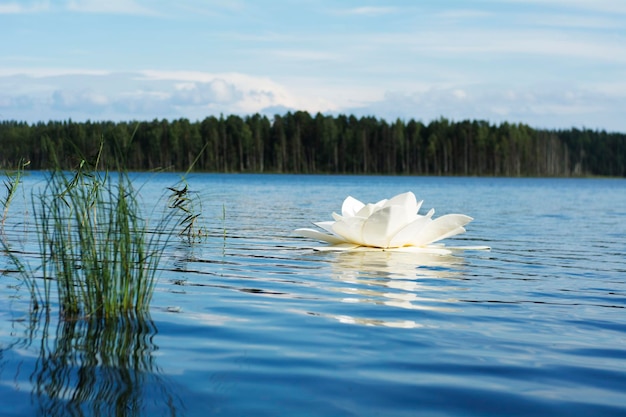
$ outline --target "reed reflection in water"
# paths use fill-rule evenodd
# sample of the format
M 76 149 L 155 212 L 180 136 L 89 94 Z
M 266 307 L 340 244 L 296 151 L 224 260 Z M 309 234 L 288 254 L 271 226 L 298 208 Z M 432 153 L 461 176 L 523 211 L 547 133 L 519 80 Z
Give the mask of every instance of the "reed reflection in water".
M 33 403 L 38 407 L 38 415 L 47 416 L 176 416 L 182 411 L 182 404 L 166 379 L 159 375 L 160 371 L 155 361 L 154 352 L 158 349 L 152 340 L 158 331 L 148 315 L 122 316 L 111 319 L 88 318 L 83 320 L 61 321 L 55 324 L 45 317 L 33 318 L 28 343 L 40 343 L 39 352 L 31 378 Z
M 331 264 L 333 280 L 338 281 L 340 285 L 330 289 L 348 295 L 340 300 L 345 303 L 370 303 L 380 306 L 414 310 L 423 310 L 448 312 L 454 310 L 452 305 L 457 299 L 438 297 L 443 293 L 454 289 L 454 279 L 461 279 L 462 275 L 459 268 L 463 263 L 463 259 L 453 255 L 403 253 L 391 251 L 359 250 L 347 252 L 339 252 Z M 392 327 L 413 328 L 423 327 L 423 325 L 411 319 L 406 320 L 370 318 L 337 315 L 333 317 L 343 323 Z M 438 280 L 445 280 L 443 284 Z

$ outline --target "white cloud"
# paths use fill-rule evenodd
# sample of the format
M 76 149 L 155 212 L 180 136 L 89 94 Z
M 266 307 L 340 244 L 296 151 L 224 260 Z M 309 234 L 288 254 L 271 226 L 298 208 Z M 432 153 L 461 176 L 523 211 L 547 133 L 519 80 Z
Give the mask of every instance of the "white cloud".
M 336 61 L 340 60 L 340 55 L 326 51 L 318 51 L 299 49 L 288 49 L 274 50 L 268 49 L 270 50 L 263 50 L 262 54 L 268 54 L 283 59 L 302 61 Z
M 105 94 L 96 92 L 90 89 L 83 90 L 56 90 L 52 95 L 52 107 L 61 110 L 74 110 L 84 108 L 97 109 L 101 109 L 109 104 L 109 99 Z
M 506 0 L 507 2 L 516 3 L 522 3 L 526 5 L 533 4 L 537 4 L 543 7 L 557 7 L 572 10 L 576 9 L 590 12 L 616 14 L 614 13 L 626 14 L 626 3 L 622 0 Z
M 187 83 L 197 89 L 199 85 L 208 84 L 210 89 L 216 89 L 216 80 L 220 80 L 222 91 L 236 94 L 237 100 L 231 103 L 229 108 L 236 113 L 251 113 L 259 111 L 265 107 L 280 106 L 305 109 L 310 108 L 316 108 L 320 105 L 319 101 L 314 100 L 310 102 L 305 98 L 297 98 L 295 94 L 283 85 L 278 83 L 267 77 L 260 77 L 237 73 L 212 73 L 193 71 L 159 71 L 150 70 L 140 72 L 144 80 L 173 82 L 174 84 Z
M 481 19 L 495 16 L 493 12 L 488 12 L 483 10 L 463 9 L 449 9 L 443 11 L 436 14 L 436 16 L 441 18 L 454 20 L 458 20 Z
M 76 12 L 89 13 L 101 13 L 122 14 L 145 15 L 157 15 L 158 13 L 151 9 L 143 6 L 132 0 L 108 0 L 104 1 L 98 0 L 68 0 L 66 4 L 67 10 Z
M 393 7 L 382 7 L 366 6 L 359 7 L 348 9 L 344 9 L 337 12 L 338 14 L 357 15 L 372 16 L 376 16 L 393 13 L 397 11 L 397 8 Z
M 481 119 L 493 122 L 522 122 L 538 127 L 564 127 L 581 126 L 626 131 L 620 109 L 626 108 L 626 84 L 597 83 L 584 85 L 540 83 L 519 85 L 463 82 L 419 83 L 392 90 L 383 85 L 370 88 L 357 84 L 328 83 L 319 78 L 294 78 L 283 84 L 266 77 L 259 77 L 238 73 L 212 73 L 197 71 L 147 71 L 120 73 L 116 72 L 42 69 L 23 74 L 4 69 L 0 73 L 0 118 L 31 121 L 72 119 L 77 120 L 146 120 L 184 117 L 194 120 L 217 114 L 283 113 L 288 110 L 377 116 L 390 120 L 398 118 L 422 120 L 426 122 L 443 116 L 454 120 Z
M 409 50 L 413 53 L 425 53 L 430 55 L 446 57 L 459 57 L 459 54 L 466 54 L 473 58 L 480 54 L 526 54 L 552 57 L 556 56 L 580 59 L 595 59 L 622 63 L 626 62 L 626 44 L 616 37 L 612 39 L 598 36 L 567 33 L 555 30 L 541 29 L 512 29 L 505 32 L 494 29 L 481 29 L 465 30 L 461 28 L 454 30 L 425 29 L 417 32 L 396 34 L 380 34 L 363 36 L 360 41 L 373 48 L 404 48 Z
M 245 11 L 250 6 L 243 0 L 205 0 L 199 1 L 179 0 L 175 2 L 169 2 L 170 5 L 186 12 L 187 13 L 193 13 L 194 15 L 213 16 L 219 15 L 223 12 L 233 12 L 233 13 Z
M 32 13 L 36 13 L 45 11 L 49 10 L 50 6 L 49 1 L 38 1 L 34 2 L 19 2 L 0 3 L 0 15 L 5 14 L 15 14 Z
M 614 15 L 608 16 L 581 15 L 568 13 L 569 14 L 543 14 L 539 15 L 535 14 L 528 15 L 525 19 L 530 23 L 548 28 L 559 29 L 587 29 L 598 30 L 621 29 L 623 26 L 623 18 Z
M 229 83 L 222 79 L 217 78 L 209 82 L 199 83 L 184 83 L 175 86 L 175 90 L 172 96 L 172 102 L 182 106 L 197 105 L 220 104 L 232 104 L 242 99 L 243 94 L 234 84 Z
M 22 68 L 0 68 L 0 77 L 21 76 L 25 76 L 35 78 L 42 78 L 64 76 L 74 76 L 91 75 L 95 76 L 98 75 L 102 76 L 110 74 L 110 71 L 75 68 L 54 68 L 36 67 L 30 68 L 24 67 Z
M 33 71 L 29 74 L 16 74 L 6 70 L 0 73 L 0 118 L 36 121 L 42 119 L 109 119 L 118 120 L 186 117 L 192 119 L 199 119 L 211 114 L 251 114 L 273 108 L 303 109 L 313 112 L 331 110 L 337 107 L 327 99 L 318 97 L 298 96 L 286 87 L 267 78 L 237 73 L 214 74 L 204 72 L 148 71 L 124 73 L 50 69 Z
M 522 122 L 538 128 L 566 128 L 586 126 L 592 128 L 604 128 L 617 131 L 623 131 L 625 127 L 620 117 L 620 112 L 626 105 L 626 93 L 618 96 L 599 91 L 563 86 L 544 86 L 538 85 L 512 88 L 508 87 L 498 88 L 487 85 L 475 85 L 464 88 L 456 87 L 437 87 L 415 92 L 388 92 L 378 100 L 373 101 L 362 107 L 353 108 L 348 112 L 360 115 L 374 114 L 392 121 L 397 117 L 420 120 L 426 122 L 443 117 L 454 120 L 487 120 L 491 122 Z
M 68 0 L 61 4 L 58 2 L 52 3 L 48 0 L 30 1 L 0 3 L 0 14 L 14 14 L 37 13 L 55 10 L 67 10 L 75 12 L 90 13 L 132 14 L 137 15 L 158 15 L 154 10 L 144 6 L 133 0 L 109 0 L 105 1 L 95 0 Z

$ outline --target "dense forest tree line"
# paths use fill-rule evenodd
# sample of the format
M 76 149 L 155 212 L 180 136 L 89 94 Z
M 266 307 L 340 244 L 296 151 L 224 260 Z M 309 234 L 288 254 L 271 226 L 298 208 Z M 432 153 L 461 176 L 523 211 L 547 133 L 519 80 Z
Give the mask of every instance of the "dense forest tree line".
M 97 155 L 100 144 L 104 145 L 102 159 L 108 168 L 116 168 L 121 162 L 128 170 L 153 170 L 158 169 L 185 171 L 195 161 L 194 170 L 212 172 L 382 174 L 496 176 L 626 176 L 626 134 L 587 130 L 549 130 L 535 129 L 523 124 L 491 124 L 485 121 L 468 121 L 452 122 L 444 118 L 425 124 L 416 120 L 388 122 L 374 117 L 334 116 L 297 111 L 269 118 L 261 115 L 208 117 L 201 121 L 192 122 L 187 119 L 119 122 L 92 122 L 54 121 L 31 124 L 15 121 L 0 122 L 0 168 L 9 169 L 16 167 L 20 160 L 30 161 L 29 169 L 47 169 L 52 163 L 51 148 L 64 168 L 75 168 L 79 156 L 87 158 Z

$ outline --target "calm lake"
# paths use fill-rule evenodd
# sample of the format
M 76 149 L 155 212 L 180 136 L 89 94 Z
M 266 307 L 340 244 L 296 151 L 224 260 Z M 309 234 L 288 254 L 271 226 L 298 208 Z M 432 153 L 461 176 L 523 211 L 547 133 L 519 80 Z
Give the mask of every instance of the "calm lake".
M 175 238 L 167 251 L 149 314 L 106 322 L 94 320 L 60 321 L 54 311 L 48 318 L 29 314 L 29 295 L 10 270 L 0 276 L 0 414 L 4 416 L 494 416 L 626 416 L 626 179 L 538 179 L 194 174 L 188 178 L 189 188 L 199 194 L 208 238 L 191 245 Z M 424 202 L 421 214 L 434 207 L 436 217 L 449 213 L 464 213 L 476 219 L 467 226 L 467 233 L 444 241 L 449 246 L 488 245 L 492 251 L 465 251 L 446 256 L 377 252 L 330 253 L 311 250 L 324 244 L 298 237 L 292 231 L 330 218 L 349 194 L 365 202 L 372 202 L 411 190 Z M 6 226 L 9 239 L 26 254 L 38 252 L 31 207 L 23 202 L 43 179 L 42 173 L 30 173 L 13 203 Z M 175 174 L 136 174 L 147 215 L 159 205 L 165 189 L 181 179 Z M 9 269 L 6 255 L 0 262 L 1 270 Z

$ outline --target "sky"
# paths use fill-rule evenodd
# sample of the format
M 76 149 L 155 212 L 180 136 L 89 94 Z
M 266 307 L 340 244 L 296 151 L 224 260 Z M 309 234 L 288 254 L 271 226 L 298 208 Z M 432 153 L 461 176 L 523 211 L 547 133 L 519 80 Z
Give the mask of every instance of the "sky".
M 390 121 L 415 119 L 425 123 L 444 117 L 452 121 L 485 120 L 491 123 L 524 123 L 537 128 L 559 129 L 580 128 L 626 132 L 626 0 L 274 0 L 0 0 L 0 119 L 33 122 L 56 120 L 120 121 L 186 118 L 194 122 L 208 116 L 264 114 L 270 116 L 298 110 L 335 115 L 375 116 Z

